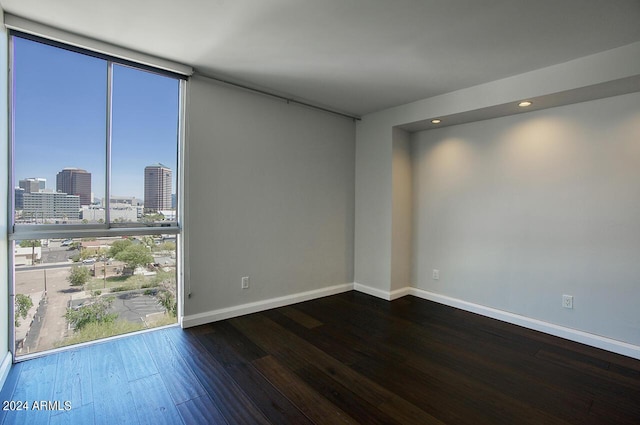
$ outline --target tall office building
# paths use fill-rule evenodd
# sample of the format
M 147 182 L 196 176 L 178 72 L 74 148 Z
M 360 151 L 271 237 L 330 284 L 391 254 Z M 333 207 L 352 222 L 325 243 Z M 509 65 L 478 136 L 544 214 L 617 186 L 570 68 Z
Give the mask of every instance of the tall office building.
M 151 213 L 163 210 L 170 210 L 172 205 L 172 170 L 163 164 L 158 163 L 145 167 L 144 182 L 144 212 Z
M 65 168 L 60 172 L 56 174 L 56 192 L 79 196 L 81 205 L 90 205 L 92 200 L 91 197 L 91 174 L 85 170 L 76 168 Z
M 42 178 L 27 178 L 19 181 L 19 188 L 24 189 L 24 193 L 34 193 L 44 191 L 46 186 L 46 179 Z

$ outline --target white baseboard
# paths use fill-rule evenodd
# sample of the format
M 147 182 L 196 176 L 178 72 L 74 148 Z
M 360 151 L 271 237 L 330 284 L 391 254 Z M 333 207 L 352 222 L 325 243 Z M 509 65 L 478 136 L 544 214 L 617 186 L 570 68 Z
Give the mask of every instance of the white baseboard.
M 348 283 L 320 289 L 245 304 L 182 317 L 180 324 L 183 328 L 187 328 L 293 304 L 349 291 L 354 290 L 390 301 L 406 296 L 411 295 L 520 326 L 591 346 L 640 360 L 640 346 L 577 330 L 508 312 L 458 299 L 438 294 L 412 287 L 406 287 L 392 291 L 386 291 L 357 283 Z M 10 352 L 5 358 L 0 369 L 0 382 L 4 382 L 12 361 Z
M 353 283 L 353 289 L 357 291 L 371 295 L 385 300 L 390 301 L 400 298 L 409 294 L 411 289 L 410 287 L 405 287 L 397 290 L 391 291 L 386 291 L 364 285 L 357 283 Z
M 390 296 L 390 292 L 371 287 L 357 283 L 354 283 L 353 288 L 354 290 L 383 299 L 389 301 L 391 300 Z
M 182 317 L 180 324 L 183 328 L 187 328 L 213 322 L 280 307 L 314 299 L 328 296 L 353 290 L 354 284 L 348 283 L 290 295 L 240 305 Z
M 405 295 L 411 295 L 492 318 L 573 341 L 637 359 L 640 359 L 640 346 L 635 345 L 590 333 L 573 329 L 489 307 L 411 287 L 389 292 L 355 283 L 353 289 L 361 292 L 387 300 L 395 299 Z
M 5 382 L 13 363 L 13 358 L 11 352 L 7 352 L 2 360 L 0 364 L 0 389 L 3 388 Z

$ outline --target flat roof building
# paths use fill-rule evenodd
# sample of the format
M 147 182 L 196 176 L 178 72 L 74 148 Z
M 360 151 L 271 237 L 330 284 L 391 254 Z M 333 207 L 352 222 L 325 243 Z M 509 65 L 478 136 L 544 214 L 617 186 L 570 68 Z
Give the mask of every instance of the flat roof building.
M 69 195 L 65 193 L 41 192 L 35 193 L 25 193 L 23 196 L 23 217 L 28 220 L 29 219 L 35 220 L 60 219 L 78 220 L 80 216 L 80 200 L 78 195 Z
M 90 205 L 92 200 L 91 181 L 91 174 L 85 170 L 77 168 L 65 168 L 56 175 L 56 191 L 62 193 L 79 196 L 81 206 L 82 205 Z
M 162 210 L 167 210 L 171 209 L 172 203 L 172 172 L 170 168 L 162 164 L 158 163 L 145 167 L 144 178 L 144 212 L 153 213 Z
M 46 186 L 46 179 L 42 178 L 27 178 L 25 179 L 19 180 L 18 187 L 24 189 L 25 193 L 32 193 L 37 192 L 44 191 Z

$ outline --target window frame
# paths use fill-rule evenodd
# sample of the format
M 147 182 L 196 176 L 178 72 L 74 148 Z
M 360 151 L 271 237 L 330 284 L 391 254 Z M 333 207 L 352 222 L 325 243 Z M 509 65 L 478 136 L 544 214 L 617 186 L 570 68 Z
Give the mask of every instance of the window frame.
M 13 240 L 24 238 L 35 233 L 49 235 L 58 235 L 61 229 L 64 233 L 68 231 L 81 233 L 94 231 L 100 233 L 92 236 L 101 236 L 131 234 L 179 234 L 181 227 L 182 210 L 180 201 L 183 187 L 183 158 L 185 131 L 186 82 L 188 77 L 184 75 L 119 58 L 14 30 L 9 30 L 9 59 L 10 63 L 9 76 L 9 118 L 10 128 L 9 155 L 10 163 L 8 169 L 10 190 L 9 203 L 9 238 Z M 12 193 L 16 183 L 14 170 L 15 166 L 14 150 L 15 142 L 13 113 L 15 106 L 15 96 L 13 84 L 14 78 L 13 62 L 14 58 L 14 41 L 16 37 L 100 59 L 106 61 L 107 69 L 107 88 L 105 122 L 105 190 L 106 205 L 105 210 L 105 223 L 73 224 L 15 224 L 15 198 Z M 135 222 L 123 223 L 115 223 L 110 221 L 111 169 L 112 122 L 113 69 L 115 64 L 179 80 L 178 136 L 177 145 L 176 195 L 177 199 L 176 220 L 150 223 Z M 124 234 L 120 231 L 125 228 Z M 126 233 L 132 231 L 136 233 Z
M 8 35 L 8 51 L 9 61 L 8 79 L 9 83 L 8 92 L 9 107 L 8 112 L 9 123 L 8 164 L 8 230 L 9 250 L 8 250 L 10 314 L 9 328 L 10 348 L 14 361 L 16 361 L 15 342 L 15 328 L 13 319 L 15 315 L 15 261 L 14 256 L 16 241 L 28 239 L 82 238 L 90 237 L 176 235 L 176 284 L 177 324 L 180 324 L 183 315 L 184 239 L 182 222 L 184 215 L 183 195 L 185 178 L 185 158 L 187 86 L 189 76 L 68 44 L 9 28 Z M 14 70 L 14 38 L 20 38 L 107 61 L 107 88 L 105 120 L 105 198 L 105 223 L 71 224 L 15 224 L 15 199 L 14 188 L 16 183 L 15 168 L 15 128 L 14 113 L 15 109 Z M 149 223 L 139 222 L 114 223 L 110 220 L 112 120 L 113 68 L 116 64 L 178 80 L 178 122 L 176 148 L 176 220 Z M 19 361 L 76 346 L 70 346 L 45 351 L 30 355 L 21 355 Z M 121 335 L 108 338 L 119 338 Z

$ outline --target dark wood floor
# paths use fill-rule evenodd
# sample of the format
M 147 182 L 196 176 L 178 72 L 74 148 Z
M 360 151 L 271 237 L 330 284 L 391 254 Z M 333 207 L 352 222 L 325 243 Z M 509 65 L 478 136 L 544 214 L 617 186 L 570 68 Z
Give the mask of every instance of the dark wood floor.
M 351 292 L 187 330 L 171 328 L 52 355 L 16 364 L 2 390 L 0 400 L 47 401 L 71 402 L 71 411 L 0 411 L 2 424 L 277 424 L 640 424 L 640 361 L 598 350 L 409 296 L 389 303 L 363 294 Z

